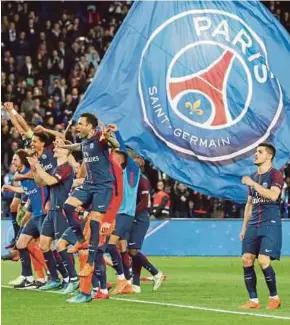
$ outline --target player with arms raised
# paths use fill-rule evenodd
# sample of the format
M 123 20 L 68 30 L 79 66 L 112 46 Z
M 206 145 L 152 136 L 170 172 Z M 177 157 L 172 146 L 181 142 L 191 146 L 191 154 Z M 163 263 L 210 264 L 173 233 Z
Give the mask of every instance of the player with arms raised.
M 89 244 L 89 249 L 88 262 L 80 272 L 79 276 L 87 276 L 93 272 L 93 265 L 99 240 L 100 223 L 107 209 L 112 197 L 114 177 L 111 164 L 109 158 L 108 143 L 114 146 L 118 146 L 118 143 L 111 137 L 104 132 L 95 131 L 98 126 L 98 120 L 93 114 L 85 113 L 78 119 L 77 130 L 78 134 L 82 141 L 81 143 L 59 146 L 65 149 L 81 150 L 83 154 L 86 171 L 86 177 L 84 183 L 75 189 L 71 196 L 67 199 L 64 205 L 64 210 L 71 228 L 75 234 L 78 240 L 78 249 L 88 248 L 79 223 L 74 216 L 75 209 L 83 205 L 86 206 L 92 205 L 90 216 L 90 224 L 91 234 Z M 103 223 L 100 230 L 104 232 L 112 226 L 107 223 Z

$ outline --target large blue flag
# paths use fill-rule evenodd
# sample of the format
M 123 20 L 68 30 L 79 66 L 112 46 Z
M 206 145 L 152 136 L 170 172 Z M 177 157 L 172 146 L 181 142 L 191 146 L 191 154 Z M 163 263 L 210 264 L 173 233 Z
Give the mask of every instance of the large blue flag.
M 258 144 L 266 141 L 275 145 L 277 152 L 274 166 L 280 169 L 290 156 L 290 39 L 286 31 L 268 10 L 260 2 L 227 2 L 187 1 L 157 2 L 135 2 L 109 48 L 91 84 L 76 111 L 74 120 L 84 112 L 93 112 L 105 123 L 116 123 L 125 141 L 137 151 L 170 176 L 205 194 L 232 199 L 238 202 L 246 201 L 247 188 L 241 184 L 241 177 L 253 173 L 256 168 L 253 164 L 253 155 Z

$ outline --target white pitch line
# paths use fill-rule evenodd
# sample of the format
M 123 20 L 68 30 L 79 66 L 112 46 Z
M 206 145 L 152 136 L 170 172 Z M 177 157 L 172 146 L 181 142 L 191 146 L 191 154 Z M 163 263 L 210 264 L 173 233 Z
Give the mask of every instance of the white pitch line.
M 232 314 L 243 315 L 260 317 L 267 318 L 281 319 L 286 320 L 290 320 L 290 317 L 284 316 L 278 316 L 274 315 L 262 314 L 246 312 L 241 312 L 226 310 L 218 309 L 203 307 L 194 306 L 177 304 L 170 303 L 166 303 L 151 301 L 137 300 L 133 299 L 121 298 L 111 298 L 110 296 L 110 300 L 111 299 L 130 302 L 147 304 L 172 307 L 187 309 L 198 310 L 214 312 L 219 313 Z
M 284 316 L 280 316 L 264 314 L 255 313 L 247 312 L 241 312 L 228 310 L 218 309 L 203 307 L 194 306 L 178 304 L 170 303 L 166 303 L 153 301 L 137 300 L 136 299 L 120 298 L 110 297 L 110 300 L 123 301 L 127 302 L 145 304 L 162 306 L 179 308 L 195 310 L 199 310 L 213 312 L 218 313 L 231 314 L 247 316 L 252 316 L 264 318 L 268 318 L 286 320 L 290 320 L 290 317 Z M 35 291 L 48 293 L 61 294 L 59 291 L 41 291 L 37 289 L 30 289 L 27 291 Z M 1 287 L 5 288 L 14 289 L 14 288 L 10 286 L 2 285 Z M 24 289 L 20 291 L 25 291 L 25 289 Z M 67 295 L 63 295 L 64 297 Z
M 158 226 L 151 231 L 146 234 L 145 239 L 146 239 L 156 232 L 163 227 L 168 223 L 169 223 L 169 220 L 167 220 L 163 222 Z
M 62 294 L 61 292 L 57 291 L 48 290 L 46 291 L 42 291 L 38 289 L 34 288 L 28 289 L 30 288 L 24 289 L 16 289 L 12 286 L 5 285 L 1 285 L 2 288 L 14 289 L 15 290 L 23 292 L 24 291 L 30 291 L 43 292 L 47 293 Z M 64 297 L 67 295 L 63 295 Z

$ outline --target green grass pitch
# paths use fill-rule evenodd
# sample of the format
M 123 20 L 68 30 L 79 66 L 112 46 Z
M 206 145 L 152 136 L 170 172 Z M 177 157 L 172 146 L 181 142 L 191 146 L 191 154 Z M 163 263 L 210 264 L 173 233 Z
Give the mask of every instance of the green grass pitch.
M 17 290 L 3 287 L 8 285 L 9 281 L 17 277 L 20 271 L 20 263 L 2 262 L 2 321 L 2 325 L 102 325 L 138 325 L 187 324 L 210 325 L 260 325 L 290 324 L 290 258 L 284 258 L 279 262 L 274 263 L 278 285 L 279 294 L 282 300 L 282 309 L 275 311 L 268 311 L 266 308 L 268 293 L 261 271 L 256 266 L 259 296 L 262 308 L 256 311 L 248 311 L 252 314 L 260 314 L 260 317 L 243 314 L 232 314 L 209 310 L 188 309 L 181 306 L 195 306 L 226 311 L 245 312 L 236 308 L 247 300 L 247 296 L 243 281 L 241 262 L 240 258 L 206 257 L 202 258 L 192 257 L 188 258 L 174 257 L 155 257 L 151 259 L 168 277 L 158 292 L 152 292 L 152 285 L 149 281 L 142 284 L 142 293 L 137 295 L 117 296 L 123 298 L 143 301 L 142 303 L 115 300 L 99 301 L 79 305 L 66 303 L 64 295 L 25 290 Z M 115 278 L 114 273 L 109 268 L 109 280 L 113 282 Z M 280 316 L 286 319 L 265 318 L 261 315 Z M 144 301 L 161 303 L 158 306 Z M 170 305 L 176 303 L 179 307 Z

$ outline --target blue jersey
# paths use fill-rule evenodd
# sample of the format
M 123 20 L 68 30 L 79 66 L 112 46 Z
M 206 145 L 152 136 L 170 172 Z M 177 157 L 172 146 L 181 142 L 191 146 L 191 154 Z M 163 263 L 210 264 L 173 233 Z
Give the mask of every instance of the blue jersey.
M 86 172 L 87 174 L 85 179 L 85 183 L 92 185 L 99 185 L 110 182 L 114 181 L 114 179 L 111 162 L 109 159 L 109 155 L 108 148 L 107 144 L 103 143 L 99 140 L 101 133 L 97 132 L 92 138 L 82 140 L 81 144 L 83 156 L 83 160 L 85 164 L 86 168 Z
M 52 174 L 53 178 L 54 176 L 58 182 L 50 187 L 50 197 L 51 205 L 50 209 L 52 210 L 62 208 L 65 202 L 69 195 L 70 190 L 73 182 L 74 176 L 74 172 L 72 166 L 67 162 L 55 168 Z
M 254 188 L 249 188 L 249 194 L 252 198 L 252 215 L 249 221 L 249 225 L 255 225 L 259 226 L 260 224 L 275 225 L 281 225 L 280 214 L 280 197 L 274 202 L 261 196 Z M 279 188 L 281 190 L 284 182 L 282 173 L 278 169 L 271 168 L 267 173 L 261 174 L 256 173 L 250 176 L 257 183 L 268 189 L 274 186 Z
M 46 186 L 42 187 L 38 187 L 34 180 L 32 179 L 26 179 L 21 181 L 21 185 L 25 192 L 25 194 L 30 201 L 30 207 L 29 211 L 31 211 L 34 218 L 35 217 L 41 216 L 46 213 L 45 210 L 45 203 L 47 202 L 49 193 L 47 188 Z M 25 174 L 29 172 L 31 168 L 25 168 L 24 172 L 20 172 L 20 174 Z
M 121 206 L 118 213 L 121 214 L 125 214 L 131 216 L 135 216 L 137 199 L 138 186 L 140 177 L 140 171 L 139 167 L 135 164 L 134 160 L 128 155 L 128 161 L 127 166 L 123 174 L 123 198 Z M 116 133 L 116 137 L 120 144 L 120 150 L 127 151 L 124 143 L 118 130 Z
M 150 198 L 150 194 L 151 188 L 150 183 L 147 177 L 143 174 L 141 174 L 138 186 L 137 196 L 137 200 L 136 215 L 140 215 L 139 214 L 148 212 L 148 210 L 151 204 Z
M 50 151 L 46 149 L 43 152 L 43 153 L 39 159 L 39 162 L 42 167 L 47 173 L 51 175 L 57 164 L 56 159 L 53 155 L 54 154 Z

